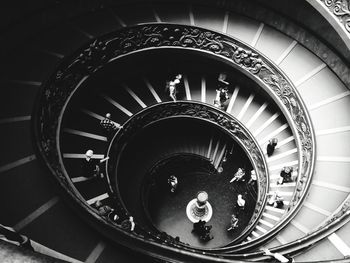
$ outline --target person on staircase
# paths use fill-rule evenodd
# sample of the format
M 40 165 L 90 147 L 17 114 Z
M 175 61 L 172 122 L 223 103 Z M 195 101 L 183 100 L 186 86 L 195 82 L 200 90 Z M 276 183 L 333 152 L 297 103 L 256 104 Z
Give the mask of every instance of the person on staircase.
M 177 91 L 176 86 L 181 82 L 182 76 L 181 74 L 177 74 L 174 80 L 170 81 L 167 82 L 167 89 L 169 93 L 169 96 L 175 103 L 177 99 L 176 96 Z
M 270 195 L 270 199 L 269 197 L 267 204 L 271 206 L 277 208 L 282 209 L 284 206 L 284 201 L 283 203 L 284 198 L 281 196 L 280 195 L 276 190 L 273 194 L 267 194 Z
M 93 158 L 94 153 L 93 150 L 90 149 L 86 151 L 85 156 L 85 157 L 82 162 L 81 169 L 81 176 L 86 178 L 89 179 L 99 177 L 103 178 L 105 176 L 101 173 L 99 165 L 100 164 L 109 159 L 109 157 L 104 158 L 99 161 Z
M 216 89 L 216 96 L 214 100 L 214 106 L 219 107 L 217 108 L 223 109 L 225 108 L 225 104 L 228 99 L 229 99 L 228 90 L 229 82 L 226 81 L 227 75 L 224 73 L 220 73 L 218 79 L 218 89 Z
M 118 224 L 120 224 L 120 218 L 115 211 L 116 210 L 112 208 L 108 205 L 103 205 L 101 201 L 99 200 L 97 200 L 94 205 L 96 206 L 94 207 L 98 210 L 98 214 L 101 216 L 108 218 L 114 222 Z
M 290 182 L 294 181 L 292 179 L 293 167 L 292 167 L 287 166 L 283 168 L 280 173 L 280 177 L 277 183 L 277 184 L 281 184 Z
M 271 139 L 270 139 L 267 145 L 267 149 L 266 149 L 268 157 L 270 157 L 274 152 L 278 142 L 278 139 L 277 138 L 273 138 Z
M 110 113 L 106 113 L 105 118 L 100 121 L 100 125 L 104 131 L 108 140 L 109 140 L 113 137 L 116 132 L 117 131 L 123 128 L 123 126 L 111 120 L 111 115 Z

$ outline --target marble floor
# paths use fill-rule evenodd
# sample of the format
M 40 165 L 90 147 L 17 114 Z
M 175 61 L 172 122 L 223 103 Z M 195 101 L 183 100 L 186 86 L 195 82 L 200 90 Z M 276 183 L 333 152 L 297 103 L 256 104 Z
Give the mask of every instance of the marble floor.
M 151 195 L 149 206 L 150 210 L 150 215 L 155 226 L 160 230 L 166 232 L 174 237 L 178 236 L 182 242 L 198 247 L 211 248 L 225 246 L 235 239 L 246 226 L 253 213 L 256 202 L 255 201 L 253 191 L 246 183 L 248 178 L 243 182 L 235 182 L 230 184 L 229 182 L 237 168 L 244 162 L 244 158 L 238 158 L 232 154 L 229 158 L 234 158 L 234 161 L 230 160 L 224 164 L 224 172 L 218 173 L 192 172 L 178 176 L 178 187 L 175 193 L 171 193 L 169 189 L 163 189 L 155 191 Z M 211 233 L 215 238 L 208 242 L 200 241 L 199 237 L 191 232 L 193 224 L 188 218 L 186 214 L 186 207 L 189 201 L 196 197 L 198 191 L 207 191 L 209 198 L 208 200 L 213 209 L 213 215 L 207 225 L 212 225 Z M 227 229 L 230 225 L 231 214 L 235 214 L 239 220 L 238 227 L 233 231 L 228 232 Z M 237 194 L 242 194 L 244 199 L 246 199 L 246 205 L 244 210 L 236 208 Z

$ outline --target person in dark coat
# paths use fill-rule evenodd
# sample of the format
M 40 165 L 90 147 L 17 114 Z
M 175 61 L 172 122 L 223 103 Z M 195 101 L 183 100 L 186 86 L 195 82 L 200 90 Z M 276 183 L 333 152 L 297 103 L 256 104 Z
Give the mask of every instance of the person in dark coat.
M 110 157 L 106 157 L 100 160 L 93 159 L 93 154 L 95 153 L 91 150 L 88 150 L 85 155 L 85 159 L 82 161 L 81 170 L 81 176 L 89 179 L 92 178 L 99 176 L 101 178 L 103 178 L 104 177 L 102 173 L 101 171 L 100 173 L 100 164 L 108 160 L 109 158 Z
M 204 232 L 204 230 L 206 222 L 202 220 L 198 220 L 200 221 L 193 223 L 193 227 L 192 232 L 199 235 L 200 234 L 203 232 Z
M 291 182 L 293 181 L 292 178 L 293 167 L 284 167 L 280 173 L 280 178 L 278 182 L 278 184 L 281 184 Z
M 201 233 L 199 237 L 202 241 L 207 242 L 213 239 L 214 238 L 210 233 L 210 229 L 211 231 L 212 226 L 205 226 L 204 229 L 205 230 Z
M 272 154 L 273 154 L 278 142 L 278 139 L 276 138 L 272 138 L 274 139 L 270 139 L 268 144 L 267 145 L 267 154 L 269 158 Z

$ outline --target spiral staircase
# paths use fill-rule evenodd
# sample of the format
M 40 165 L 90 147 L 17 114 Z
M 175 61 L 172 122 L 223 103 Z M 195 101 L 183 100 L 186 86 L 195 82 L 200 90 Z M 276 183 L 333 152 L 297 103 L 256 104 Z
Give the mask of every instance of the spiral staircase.
M 139 1 L 113 1 L 81 3 L 55 1 L 30 7 L 24 6 L 17 22 L 9 23 L 3 33 L 7 40 L 2 53 L 1 74 L 2 89 L 0 118 L 1 146 L 0 175 L 2 204 L 1 223 L 29 237 L 36 252 L 69 262 L 155 262 L 216 262 L 267 261 L 271 259 L 262 252 L 263 247 L 291 257 L 297 262 L 348 261 L 350 256 L 349 218 L 350 168 L 350 151 L 346 145 L 350 136 L 350 117 L 348 113 L 350 102 L 348 49 L 337 50 L 338 39 L 325 41 L 318 32 L 310 32 L 300 21 L 296 22 L 273 9 L 267 1 L 240 1 L 235 4 L 224 1 L 163 2 Z M 105 157 L 114 149 L 98 124 L 106 112 L 110 112 L 114 121 L 128 127 L 132 119 L 154 108 L 177 104 L 200 105 L 237 121 L 251 136 L 262 154 L 268 175 L 266 193 L 277 191 L 284 197 L 285 205 L 281 210 L 264 204 L 252 228 L 238 243 L 210 249 L 196 248 L 182 244 L 170 244 L 159 239 L 155 233 L 141 226 L 141 233 L 125 233 L 117 229 L 113 239 L 109 226 L 98 217 L 92 206 L 97 200 L 114 203 L 106 179 L 90 180 L 80 176 L 80 164 L 87 149 L 93 149 L 98 160 Z M 56 171 L 48 169 L 43 144 L 37 141 L 43 99 L 51 96 L 47 92 L 63 68 L 69 68 L 81 54 L 94 59 L 94 50 L 100 53 L 99 43 L 123 36 L 133 38 L 133 32 L 141 32 L 144 27 L 166 30 L 197 30 L 227 39 L 257 54 L 269 66 L 278 71 L 295 92 L 294 100 L 264 88 L 268 83 L 255 79 L 254 67 L 215 60 L 216 52 L 200 47 L 205 55 L 190 53 L 197 48 L 184 45 L 175 49 L 157 46 L 122 56 L 116 60 L 114 67 L 99 70 L 98 77 L 82 80 L 69 97 L 59 124 L 59 154 L 67 175 L 68 184 L 79 196 L 73 200 L 62 188 L 62 180 L 52 175 Z M 167 154 L 182 153 L 198 155 L 208 159 L 217 170 L 231 144 L 214 134 L 207 137 L 189 136 L 191 145 L 179 140 L 161 141 L 144 151 L 144 156 Z M 222 71 L 229 72 L 229 100 L 222 111 L 213 107 L 218 74 Z M 183 83 L 178 89 L 178 102 L 171 102 L 163 87 L 169 76 L 169 72 L 183 74 Z M 303 120 L 298 118 L 301 111 L 305 116 L 311 147 L 305 150 L 298 127 Z M 285 165 L 294 167 L 293 182 L 278 185 L 279 172 Z M 278 138 L 279 142 L 273 157 L 266 157 L 266 143 L 273 137 Z M 45 119 L 43 126 L 55 125 L 55 120 Z M 297 113 L 293 112 L 294 103 L 301 103 Z M 91 71 L 85 76 L 94 76 L 95 72 Z M 307 4 L 299 0 L 300 8 Z M 164 151 L 156 153 L 161 146 Z

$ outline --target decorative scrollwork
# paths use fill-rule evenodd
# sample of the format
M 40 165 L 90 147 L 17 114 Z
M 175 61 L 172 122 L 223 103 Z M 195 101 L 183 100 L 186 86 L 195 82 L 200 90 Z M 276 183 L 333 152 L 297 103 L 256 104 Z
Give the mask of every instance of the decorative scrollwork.
M 283 103 L 287 107 L 288 111 L 291 115 L 293 122 L 297 124 L 296 126 L 298 134 L 300 138 L 302 150 L 302 159 L 301 172 L 297 182 L 296 192 L 292 199 L 291 198 L 289 209 L 295 206 L 304 193 L 304 189 L 307 185 L 308 181 L 307 179 L 309 175 L 307 172 L 310 168 L 312 148 L 313 144 L 312 135 L 311 129 L 301 104 L 298 102 L 298 98 L 291 85 L 281 75 L 277 74 L 269 74 L 264 77 L 263 81 L 271 87 L 275 93 Z
M 344 25 L 345 30 L 349 33 L 350 33 L 350 18 L 349 1 L 347 0 L 320 0 L 339 21 L 340 23 Z
M 69 67 L 76 67 L 78 71 L 80 71 L 83 73 L 90 74 L 97 70 L 102 64 L 106 62 L 107 57 L 106 50 L 106 43 L 98 40 L 95 40 L 95 41 L 91 43 L 88 47 L 89 48 L 84 49 Z
M 333 222 L 345 216 L 350 214 L 350 197 L 348 197 L 342 205 L 337 209 L 333 215 L 320 226 L 315 230 L 317 230 L 322 229 L 326 227 L 332 223 Z

